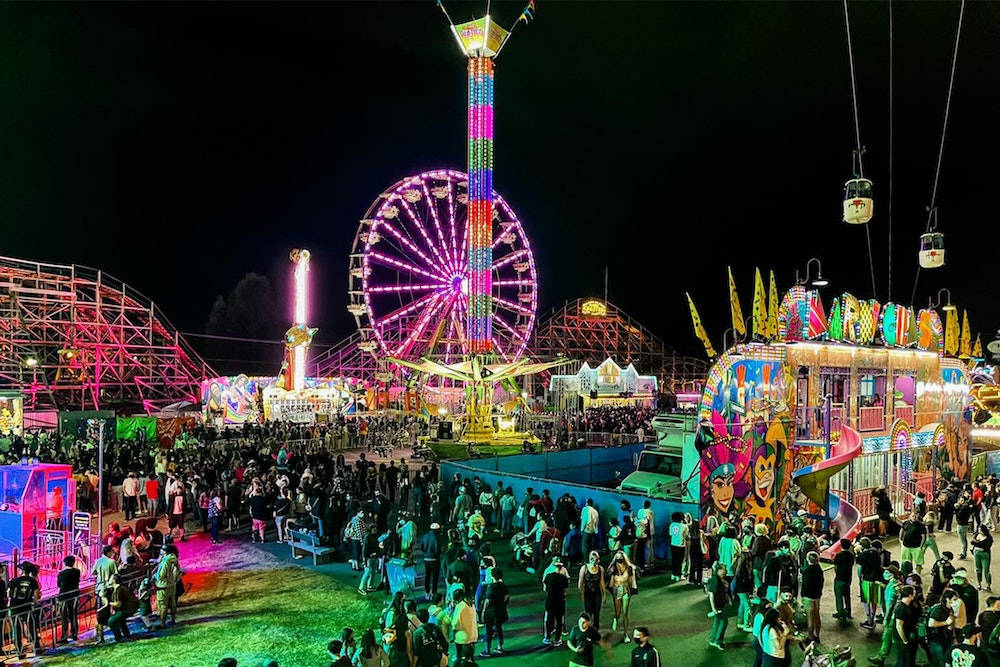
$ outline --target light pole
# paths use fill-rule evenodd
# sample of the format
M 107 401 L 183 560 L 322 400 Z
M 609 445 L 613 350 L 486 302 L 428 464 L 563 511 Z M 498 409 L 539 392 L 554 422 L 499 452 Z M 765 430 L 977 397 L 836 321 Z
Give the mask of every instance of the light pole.
M 936 297 L 928 297 L 928 309 L 935 309 L 942 305 L 942 295 L 946 295 L 946 302 L 942 309 L 946 312 L 958 310 L 951 302 L 950 290 L 947 288 L 942 288 L 938 290 Z
M 103 472 L 104 444 L 103 438 L 104 430 L 104 420 L 98 417 L 98 433 L 99 437 L 98 466 L 99 491 L 98 496 L 98 537 L 99 541 L 103 541 L 103 495 L 104 491 Z
M 815 287 L 823 287 L 829 284 L 829 281 L 822 276 L 821 263 L 819 259 L 814 257 L 808 260 L 805 269 L 805 275 L 804 279 L 800 279 L 798 271 L 796 269 L 796 283 L 801 285 L 809 281 L 810 277 L 810 267 L 814 261 L 817 267 L 817 273 L 816 278 L 811 281 L 811 285 Z

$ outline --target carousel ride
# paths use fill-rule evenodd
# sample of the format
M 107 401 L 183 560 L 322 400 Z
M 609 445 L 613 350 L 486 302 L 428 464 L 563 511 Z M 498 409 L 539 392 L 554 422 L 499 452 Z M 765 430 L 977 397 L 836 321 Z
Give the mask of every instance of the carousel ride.
M 455 26 L 442 3 L 438 3 L 468 63 L 468 98 L 467 171 L 434 170 L 403 178 L 380 194 L 359 224 L 350 256 L 348 311 L 355 317 L 359 335 L 358 349 L 376 357 L 383 365 L 375 380 L 388 391 L 394 383 L 419 388 L 426 399 L 429 391 L 463 397 L 461 439 L 476 442 L 535 440 L 530 434 L 513 430 L 511 414 L 525 405 L 515 378 L 537 373 L 564 362 L 532 363 L 524 356 L 534 326 L 537 304 L 537 274 L 531 246 L 517 215 L 493 188 L 494 60 L 519 22 L 529 22 L 535 9 L 532 1 L 510 29 L 501 28 L 489 15 Z M 446 409 L 424 401 L 427 414 L 443 416 Z

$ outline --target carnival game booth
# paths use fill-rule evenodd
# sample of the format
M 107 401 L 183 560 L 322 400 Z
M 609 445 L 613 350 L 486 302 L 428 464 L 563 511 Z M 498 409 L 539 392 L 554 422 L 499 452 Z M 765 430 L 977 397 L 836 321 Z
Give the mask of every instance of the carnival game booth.
M 910 511 L 915 494 L 922 491 L 930 498 L 941 480 L 969 479 L 968 362 L 958 357 L 970 347 L 967 318 L 960 335 L 955 311 L 948 311 L 947 333 L 936 312 L 928 308 L 915 315 L 912 309 L 843 295 L 834 299 L 827 318 L 818 293 L 796 285 L 781 302 L 772 328 L 757 323 L 757 316 L 765 317 L 762 304 L 755 302 L 755 330 L 760 342 L 736 344 L 717 356 L 708 376 L 699 407 L 700 426 L 696 441 L 702 492 L 702 516 L 735 522 L 747 517 L 778 527 L 799 509 L 787 500 L 798 495 L 809 511 L 838 525 L 842 537 L 857 537 L 866 518 L 875 514 L 872 490 L 885 485 L 899 515 Z
M 39 566 L 43 589 L 49 583 L 53 584 L 63 558 L 70 554 L 78 555 L 84 565 L 90 562 L 89 548 L 74 548 L 72 525 L 76 504 L 76 483 L 72 475 L 72 466 L 65 464 L 38 463 L 0 466 L 0 482 L 3 490 L 0 505 L 0 558 L 10 563 L 19 560 L 30 560 Z M 89 516 L 85 533 L 89 544 Z

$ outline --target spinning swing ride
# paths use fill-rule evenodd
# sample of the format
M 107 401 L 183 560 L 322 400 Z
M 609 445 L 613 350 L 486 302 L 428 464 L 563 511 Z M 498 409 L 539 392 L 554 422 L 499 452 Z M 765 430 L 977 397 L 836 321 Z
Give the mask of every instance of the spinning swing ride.
M 537 275 L 532 250 L 521 223 L 507 202 L 493 189 L 494 61 L 517 24 L 533 19 L 534 1 L 529 2 L 512 28 L 502 29 L 489 15 L 455 26 L 441 1 L 437 3 L 468 62 L 468 104 L 467 171 L 435 170 L 404 178 L 380 194 L 360 222 L 350 257 L 349 310 L 355 317 L 361 337 L 359 348 L 416 373 L 414 382 L 463 384 L 466 408 L 463 438 L 472 441 L 494 441 L 501 437 L 518 441 L 529 438 L 525 433 L 498 433 L 493 418 L 493 387 L 500 382 L 519 396 L 514 378 L 542 371 L 563 362 L 531 363 L 523 356 L 534 325 L 537 305 Z

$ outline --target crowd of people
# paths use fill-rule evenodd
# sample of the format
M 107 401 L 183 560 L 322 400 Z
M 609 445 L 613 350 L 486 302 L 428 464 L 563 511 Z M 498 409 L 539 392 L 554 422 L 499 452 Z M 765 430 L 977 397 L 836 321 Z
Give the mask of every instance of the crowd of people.
M 193 528 L 208 532 L 214 544 L 224 540 L 289 541 L 291 530 L 306 532 L 341 550 L 358 578 L 358 595 L 388 591 L 394 563 L 412 586 L 422 569 L 422 595 L 393 594 L 376 627 L 359 631 L 347 627 L 328 647 L 332 662 L 341 666 L 439 667 L 447 654 L 458 667 L 505 652 L 505 632 L 513 590 L 506 581 L 512 567 L 526 571 L 545 607 L 536 631 L 541 644 L 566 650 L 571 664 L 594 665 L 594 647 L 613 641 L 632 643 L 657 665 L 647 626 L 632 624 L 631 607 L 645 573 L 653 566 L 656 523 L 650 501 L 634 508 L 625 500 L 614 516 L 601 515 L 592 499 L 528 488 L 518 494 L 501 480 L 491 485 L 476 477 L 441 478 L 437 463 L 394 457 L 380 464 L 363 451 L 350 457 L 325 445 L 323 431 L 285 425 L 263 425 L 203 437 L 199 445 L 166 451 L 135 441 L 111 441 L 106 455 L 115 474 L 109 478 L 107 505 L 124 509 L 126 522 L 112 524 L 104 537 L 104 556 L 92 567 L 98 594 L 98 642 L 108 628 L 117 641 L 127 641 L 134 628 L 166 626 L 176 619 L 176 598 L 185 591 L 175 540 L 184 542 Z M 874 491 L 874 534 L 852 541 L 818 527 L 788 505 L 780 534 L 768 523 L 673 514 L 668 527 L 670 581 L 700 587 L 706 594 L 710 648 L 725 651 L 733 607 L 738 641 L 754 645 L 757 665 L 790 665 L 793 652 L 812 650 L 826 634 L 819 607 L 831 578 L 838 625 L 853 622 L 880 641 L 873 664 L 913 665 L 920 650 L 932 665 L 983 667 L 1000 657 L 1000 595 L 991 595 L 992 532 L 1000 528 L 1000 488 L 994 475 L 948 485 L 932 498 L 918 494 L 911 514 L 899 525 L 885 489 Z M 579 416 L 574 429 L 615 424 L 643 428 L 641 411 L 605 408 Z M 406 425 L 382 420 L 358 426 L 356 444 L 361 450 L 374 433 L 410 434 Z M 37 587 L 9 583 L 10 601 L 30 610 Z M 60 595 L 69 600 L 80 583 L 69 561 L 59 577 Z M 958 555 L 939 548 L 937 537 L 955 529 L 962 549 Z M 60 640 L 76 639 L 75 615 L 66 611 Z M 27 438 L 14 453 L 31 456 L 41 445 Z M 835 550 L 832 572 L 824 572 L 819 554 Z M 510 566 L 499 561 L 510 545 Z M 89 464 L 84 453 L 78 471 Z

